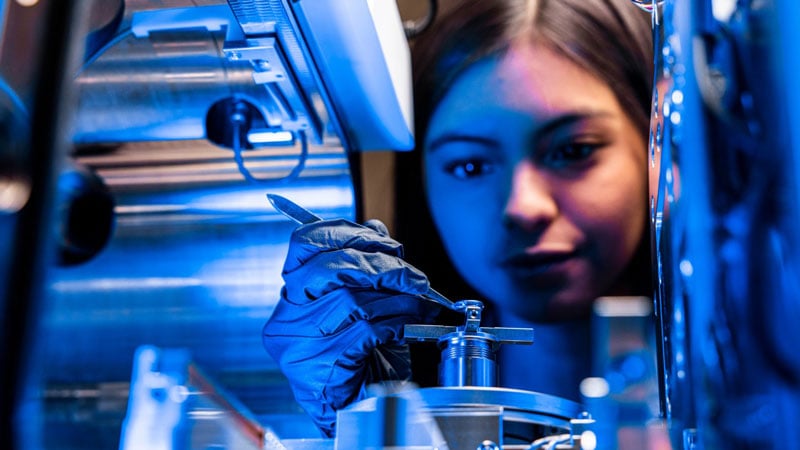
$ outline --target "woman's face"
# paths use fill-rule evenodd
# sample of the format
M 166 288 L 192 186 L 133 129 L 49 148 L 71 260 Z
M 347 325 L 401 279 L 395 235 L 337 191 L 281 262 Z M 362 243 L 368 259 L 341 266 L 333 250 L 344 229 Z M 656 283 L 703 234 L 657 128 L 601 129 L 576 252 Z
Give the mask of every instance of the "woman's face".
M 451 258 L 464 279 L 503 310 L 530 321 L 574 318 L 588 313 L 592 300 L 613 290 L 640 243 L 646 225 L 647 163 L 646 143 L 606 84 L 568 60 L 543 46 L 527 45 L 514 47 L 500 58 L 477 62 L 459 77 L 434 112 L 425 141 L 425 166 L 428 201 L 437 227 Z

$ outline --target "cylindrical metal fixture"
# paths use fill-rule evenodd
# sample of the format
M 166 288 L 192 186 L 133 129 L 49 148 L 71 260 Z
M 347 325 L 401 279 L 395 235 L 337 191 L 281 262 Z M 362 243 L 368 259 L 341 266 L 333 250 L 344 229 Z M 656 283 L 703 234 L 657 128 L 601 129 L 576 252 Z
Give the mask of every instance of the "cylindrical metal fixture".
M 502 328 L 480 327 L 483 304 L 477 300 L 462 300 L 452 304 L 455 311 L 463 311 L 465 315 L 465 325 L 457 327 L 450 326 L 409 324 L 404 326 L 404 338 L 410 341 L 436 341 L 441 351 L 441 360 L 439 366 L 439 385 L 445 387 L 461 387 L 465 386 L 484 387 L 495 387 L 498 379 L 498 371 L 496 363 L 496 353 L 501 343 L 529 344 L 533 342 L 533 330 L 524 328 Z
M 497 383 L 497 370 L 495 353 L 499 344 L 496 338 L 491 334 L 479 332 L 475 334 L 454 333 L 442 339 L 439 344 L 442 349 L 442 356 L 439 368 L 439 384 L 446 387 L 469 386 L 494 387 Z
M 217 101 L 234 96 L 251 100 L 253 104 L 260 106 L 266 119 L 280 114 L 266 89 L 253 82 L 251 64 L 246 61 L 235 62 L 227 60 L 222 51 L 223 36 L 201 30 L 170 33 L 162 31 L 147 38 L 138 38 L 131 34 L 119 36 L 116 44 L 90 63 L 76 79 L 80 99 L 73 141 L 78 144 L 171 140 L 202 139 L 206 137 L 205 122 L 208 109 Z

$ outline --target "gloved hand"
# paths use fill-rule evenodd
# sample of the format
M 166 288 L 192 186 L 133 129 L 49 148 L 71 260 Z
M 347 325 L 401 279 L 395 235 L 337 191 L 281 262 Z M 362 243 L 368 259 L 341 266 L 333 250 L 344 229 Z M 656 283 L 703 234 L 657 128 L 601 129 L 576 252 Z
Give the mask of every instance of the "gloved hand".
M 337 410 L 365 397 L 365 385 L 386 379 L 407 380 L 410 376 L 410 362 L 407 347 L 401 341 L 403 324 L 412 323 L 431 323 L 442 307 L 421 297 L 430 287 L 427 278 L 422 272 L 402 260 L 402 245 L 389 237 L 385 226 L 379 221 L 369 221 L 363 226 L 343 219 L 322 221 L 300 226 L 293 232 L 282 275 L 285 282 L 278 305 L 263 329 L 263 344 L 289 380 L 296 399 L 326 435 L 333 437 Z

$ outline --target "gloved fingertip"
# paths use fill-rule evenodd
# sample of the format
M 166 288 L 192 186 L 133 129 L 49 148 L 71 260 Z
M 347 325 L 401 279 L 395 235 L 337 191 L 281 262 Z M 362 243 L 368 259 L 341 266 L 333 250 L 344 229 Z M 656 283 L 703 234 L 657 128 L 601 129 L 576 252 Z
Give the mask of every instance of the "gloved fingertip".
M 375 231 L 381 235 L 385 237 L 389 237 L 390 233 L 387 226 L 381 221 L 377 219 L 368 219 L 363 225 Z

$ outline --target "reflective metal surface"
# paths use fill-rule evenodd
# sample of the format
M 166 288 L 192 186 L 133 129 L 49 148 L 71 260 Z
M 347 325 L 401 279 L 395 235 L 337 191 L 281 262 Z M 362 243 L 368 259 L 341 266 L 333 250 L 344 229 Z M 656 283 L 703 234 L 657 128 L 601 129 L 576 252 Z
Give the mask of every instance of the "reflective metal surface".
M 800 240 L 796 226 L 800 210 L 798 191 L 797 89 L 793 80 L 798 68 L 796 25 L 800 12 L 795 1 L 738 2 L 734 12 L 722 22 L 712 15 L 712 2 L 671 1 L 665 2 L 663 10 L 653 11 L 657 32 L 657 87 L 654 98 L 650 147 L 652 225 L 658 282 L 657 299 L 662 362 L 663 412 L 670 423 L 673 445 L 679 448 L 782 448 L 800 443 L 800 359 L 793 343 L 798 340 L 797 281 L 800 277 Z
M 390 447 L 431 449 L 470 450 L 478 448 L 534 449 L 555 447 L 557 441 L 563 449 L 581 448 L 581 438 L 591 433 L 594 422 L 578 404 L 557 397 L 534 392 L 502 388 L 469 386 L 414 389 L 407 386 L 393 388 L 377 387 L 373 396 L 352 405 L 337 414 L 337 421 L 350 426 L 339 427 L 336 438 L 337 448 L 367 448 Z
M 497 385 L 498 372 L 496 354 L 501 344 L 533 344 L 534 330 L 530 328 L 480 327 L 484 305 L 480 300 L 461 300 L 452 304 L 452 309 L 464 313 L 465 325 L 453 326 L 414 324 L 404 325 L 403 338 L 408 342 L 436 342 L 441 352 L 438 373 L 438 384 L 444 387 L 469 386 L 493 387 Z
M 274 210 L 266 199 L 265 192 L 278 192 L 301 200 L 326 217 L 354 218 L 353 188 L 343 148 L 312 148 L 303 174 L 290 185 L 279 181 L 296 158 L 292 151 L 254 153 L 251 170 L 266 180 L 271 175 L 276 182 L 253 184 L 242 181 L 229 150 L 198 142 L 130 144 L 114 149 L 103 155 L 78 156 L 76 160 L 96 171 L 107 182 L 116 199 L 115 231 L 107 247 L 93 259 L 81 265 L 53 269 L 49 309 L 45 317 L 44 370 L 48 387 L 55 393 L 77 384 L 90 388 L 129 381 L 135 348 L 143 344 L 187 349 L 196 363 L 264 420 L 277 423 L 278 429 L 288 438 L 298 431 L 281 429 L 281 424 L 290 428 L 309 424 L 291 397 L 284 379 L 261 346 L 261 329 L 278 299 L 282 282 L 280 275 L 289 235 L 296 225 Z M 97 427 L 99 410 L 94 410 L 80 426 Z M 75 408 L 60 398 L 61 408 Z M 104 431 L 119 433 L 119 428 L 109 427 Z
M 199 30 L 155 33 L 148 38 L 139 38 L 129 32 L 116 36 L 114 44 L 88 63 L 76 79 L 80 92 L 79 112 L 73 139 L 76 144 L 166 140 L 201 139 L 206 135 L 206 115 L 209 107 L 219 100 L 236 95 L 247 98 L 258 104 L 273 105 L 266 89 L 253 83 L 251 65 L 247 62 L 228 61 L 223 54 L 224 33 Z
M 488 438 L 504 447 L 513 445 L 530 444 L 543 437 L 565 435 L 571 436 L 574 426 L 574 419 L 579 419 L 584 410 L 576 403 L 556 397 L 534 392 L 500 388 L 474 387 L 444 387 L 420 389 L 420 394 L 431 414 L 436 418 L 445 437 L 454 449 L 477 448 L 480 443 Z
M 45 26 L 43 11 L 54 1 L 0 3 L 2 40 L 0 56 L 0 162 L 0 228 L 14 245 L 3 246 L 0 264 L 2 286 L 17 280 L 33 294 L 20 296 L 4 291 L 0 313 L 4 333 L 16 336 L 3 341 L 3 358 L 11 348 L 16 359 L 3 361 L 2 367 L 4 392 L 22 392 L 17 382 L 29 383 L 39 397 L 20 416 L 45 449 L 118 448 L 130 390 L 136 349 L 146 345 L 177 349 L 263 423 L 270 423 L 285 440 L 318 435 L 316 429 L 294 401 L 284 378 L 263 349 L 260 332 L 280 296 L 282 263 L 294 224 L 272 208 L 264 195 L 269 192 L 290 196 L 324 218 L 356 219 L 356 188 L 350 169 L 351 152 L 368 149 L 408 149 L 413 145 L 408 48 L 394 3 L 285 1 L 147 0 L 107 1 L 93 5 L 88 31 L 77 36 L 87 51 L 79 68 L 64 69 L 61 57 L 79 53 L 51 53 L 30 65 L 21 63 L 37 55 L 37 45 L 66 44 L 67 34 Z M 78 104 L 62 108 L 61 84 L 52 83 L 42 102 L 53 110 L 30 108 L 39 93 L 34 89 L 41 74 L 64 80 L 77 94 Z M 52 193 L 58 206 L 52 216 L 16 216 L 32 198 L 36 208 L 46 209 L 50 172 L 63 167 Z M 29 144 L 27 130 L 33 130 L 35 142 L 72 143 L 68 152 L 40 154 Z M 4 428 L 18 426 L 8 418 L 21 408 L 5 395 L 0 400 Z M 36 360 L 36 373 L 23 372 L 26 359 Z M 63 17 L 65 27 L 79 26 L 79 20 Z M 56 261 L 46 258 L 55 240 Z M 156 369 L 150 379 L 164 380 Z M 158 425 L 159 416 L 146 417 Z
M 296 225 L 271 207 L 264 194 L 272 192 L 295 198 L 325 218 L 342 217 L 355 220 L 355 195 L 345 143 L 339 138 L 318 92 L 307 86 L 309 97 L 317 100 L 306 128 L 300 118 L 309 116 L 311 109 L 297 109 L 294 100 L 255 79 L 252 60 L 235 61 L 225 51 L 226 31 L 154 21 L 146 26 L 160 29 L 141 36 L 142 19 L 159 18 L 164 6 L 195 8 L 193 2 L 160 5 L 129 1 L 121 32 L 85 63 L 76 79 L 80 102 L 77 109 L 70 163 L 96 176 L 114 198 L 113 223 L 107 245 L 86 262 L 51 268 L 41 350 L 46 448 L 115 448 L 119 445 L 136 349 L 143 345 L 182 349 L 203 372 L 262 422 L 273 424 L 283 438 L 315 436 L 317 431 L 292 398 L 286 381 L 262 347 L 261 330 L 279 297 L 281 271 L 289 236 Z M 248 129 L 266 131 L 288 127 L 296 137 L 281 144 L 254 143 L 235 126 L 236 102 L 245 102 Z M 219 2 L 202 6 L 205 15 L 229 6 Z M 153 14 L 137 17 L 139 10 Z M 316 81 L 307 73 L 306 83 Z

